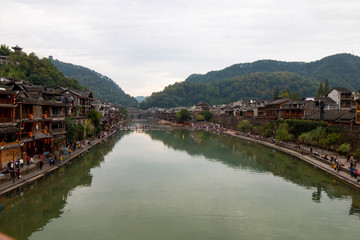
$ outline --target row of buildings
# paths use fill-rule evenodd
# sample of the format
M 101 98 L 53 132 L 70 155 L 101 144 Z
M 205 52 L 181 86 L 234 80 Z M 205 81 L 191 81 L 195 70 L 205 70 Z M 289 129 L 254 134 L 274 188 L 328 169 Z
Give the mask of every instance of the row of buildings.
M 75 120 L 75 122 L 83 124 L 87 118 L 88 114 L 91 109 L 95 109 L 103 115 L 103 126 L 111 125 L 113 121 L 120 118 L 118 107 L 107 102 L 94 99 L 91 91 L 71 90 L 63 87 L 49 88 L 31 84 L 27 82 L 0 78 L 0 166 L 5 167 L 9 161 L 36 155 L 54 151 L 54 146 L 58 146 L 66 142 L 65 117 L 69 117 Z
M 332 124 L 352 125 L 356 124 L 360 124 L 360 100 L 359 93 L 355 93 L 345 88 L 341 88 L 335 87 L 325 97 L 313 97 L 305 98 L 299 101 L 295 101 L 287 98 L 279 98 L 273 101 L 243 100 L 226 105 L 220 105 L 210 106 L 205 103 L 200 103 L 187 109 L 192 113 L 194 117 L 200 112 L 208 109 L 214 117 L 231 117 L 241 119 L 253 119 L 267 121 L 281 119 L 303 119 L 319 121 L 326 121 Z M 176 113 L 183 108 L 166 109 L 154 108 L 149 110 L 149 114 L 157 118 L 164 119 L 172 121 L 176 121 Z

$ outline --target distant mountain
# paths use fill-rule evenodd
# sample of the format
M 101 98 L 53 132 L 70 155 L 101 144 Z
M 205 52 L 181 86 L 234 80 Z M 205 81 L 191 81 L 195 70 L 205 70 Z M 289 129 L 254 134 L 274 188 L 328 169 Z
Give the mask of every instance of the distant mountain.
M 88 68 L 59 61 L 49 57 L 51 61 L 64 75 L 68 77 L 77 79 L 80 84 L 90 89 L 93 93 L 96 99 L 105 100 L 113 104 L 122 105 L 126 107 L 136 107 L 138 104 L 137 100 L 124 92 L 112 79 L 97 72 Z
M 148 98 L 148 96 L 144 97 L 146 96 L 138 96 L 134 98 L 140 103 L 146 99 Z
M 140 108 L 145 109 L 153 107 L 163 107 L 165 108 L 183 106 L 191 106 L 203 101 L 213 105 L 214 104 L 224 104 L 234 102 L 243 99 L 272 99 L 276 88 L 281 92 L 286 88 L 292 92 L 298 92 L 300 96 L 313 96 L 316 94 L 318 87 L 318 83 L 294 73 L 287 72 L 261 73 L 255 73 L 229 79 L 225 79 L 210 83 L 198 83 L 189 81 L 185 81 L 180 83 L 176 83 L 167 87 L 161 92 L 154 93 L 144 101 L 140 103 Z
M 251 63 L 246 63 L 236 64 L 219 71 L 212 71 L 205 74 L 192 74 L 183 82 L 174 84 L 167 87 L 161 92 L 154 93 L 147 99 L 139 104 L 141 108 L 162 107 L 190 106 L 202 101 L 212 104 L 221 104 L 233 102 L 242 99 L 272 99 L 275 89 L 278 88 L 280 94 L 284 89 L 299 93 L 301 97 L 316 96 L 320 80 L 324 83 L 327 78 L 331 87 L 345 87 L 351 90 L 356 91 L 360 89 L 360 57 L 349 54 L 336 54 L 322 59 L 318 61 L 308 63 L 302 62 L 288 62 L 269 60 L 261 60 Z
M 338 54 L 329 56 L 317 61 L 308 63 L 302 62 L 286 62 L 271 60 L 262 60 L 251 63 L 246 63 L 236 64 L 218 71 L 212 71 L 205 74 L 191 74 L 185 81 L 189 82 L 204 83 L 209 83 L 224 79 L 236 77 L 258 72 L 280 72 L 284 71 L 296 73 L 303 77 L 311 79 L 317 82 L 321 81 L 323 82 L 328 78 L 330 87 L 344 87 L 356 91 L 360 89 L 360 57 L 349 54 Z

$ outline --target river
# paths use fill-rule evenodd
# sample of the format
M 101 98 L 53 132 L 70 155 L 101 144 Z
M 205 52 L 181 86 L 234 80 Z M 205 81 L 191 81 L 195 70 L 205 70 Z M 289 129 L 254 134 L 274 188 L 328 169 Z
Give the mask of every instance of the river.
M 358 239 L 360 222 L 360 193 L 319 170 L 295 158 L 262 146 L 230 137 L 205 132 L 180 130 L 157 131 L 123 131 L 105 144 L 98 145 L 90 152 L 50 175 L 0 198 L 3 209 L 0 213 L 0 231 L 18 239 L 122 239 L 126 240 L 145 239 L 207 239 L 349 239 Z

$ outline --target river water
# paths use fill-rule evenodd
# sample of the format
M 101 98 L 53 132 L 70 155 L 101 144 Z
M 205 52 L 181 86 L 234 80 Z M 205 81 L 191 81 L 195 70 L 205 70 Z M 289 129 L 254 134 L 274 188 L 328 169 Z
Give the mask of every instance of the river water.
M 93 150 L 52 174 L 12 193 L 0 198 L 3 209 L 0 213 L 0 231 L 18 239 L 121 239 L 125 240 L 146 239 L 202 239 L 206 240 L 235 239 L 358 239 L 360 222 L 360 193 L 317 169 L 297 159 L 265 147 L 230 137 L 203 132 L 191 132 L 183 130 L 166 130 L 162 131 L 123 131 L 105 144 L 96 146 Z

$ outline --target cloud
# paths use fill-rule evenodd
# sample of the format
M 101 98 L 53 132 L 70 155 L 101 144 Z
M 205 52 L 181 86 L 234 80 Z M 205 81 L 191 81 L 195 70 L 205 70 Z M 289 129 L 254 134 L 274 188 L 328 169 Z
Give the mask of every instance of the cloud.
M 1 14 L 0 19 L 3 43 L 10 45 L 18 44 L 23 47 L 25 52 L 34 52 L 43 57 L 51 55 L 60 60 L 88 67 L 112 78 L 128 93 L 135 95 L 150 95 L 152 91 L 159 91 L 169 84 L 183 80 L 192 73 L 204 73 L 208 71 L 220 69 L 235 63 L 255 61 L 261 59 L 273 59 L 289 61 L 313 61 L 329 55 L 341 52 L 349 52 L 360 53 L 359 45 L 360 35 L 357 31 L 360 27 L 360 2 L 353 0 L 340 1 L 330 0 L 297 0 L 293 1 L 255 0 L 251 1 L 237 0 L 208 0 L 176 1 L 154 0 L 150 1 L 140 0 L 92 0 L 82 1 L 72 0 L 34 1 L 6 0 L 2 2 L 2 9 L 10 9 Z

